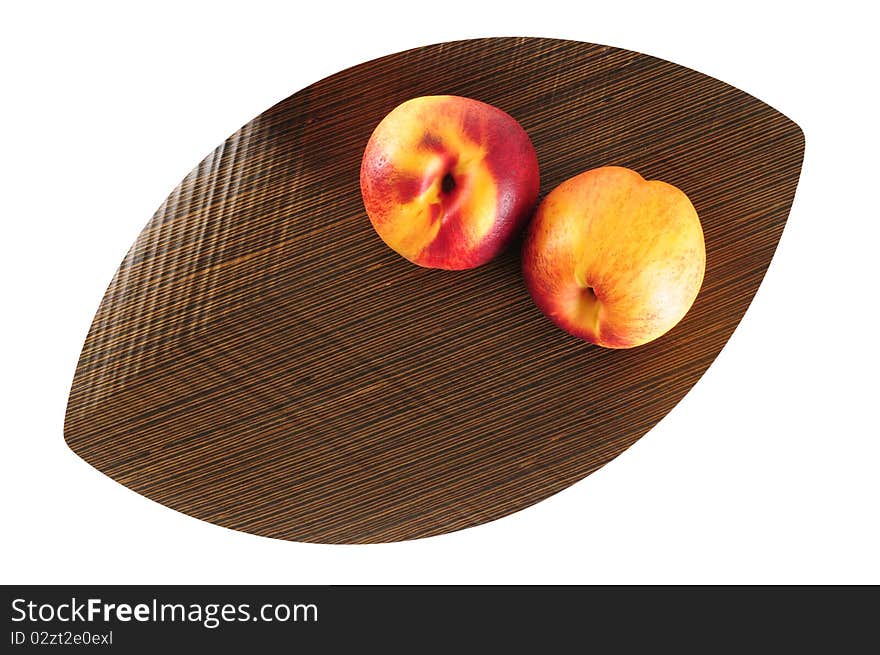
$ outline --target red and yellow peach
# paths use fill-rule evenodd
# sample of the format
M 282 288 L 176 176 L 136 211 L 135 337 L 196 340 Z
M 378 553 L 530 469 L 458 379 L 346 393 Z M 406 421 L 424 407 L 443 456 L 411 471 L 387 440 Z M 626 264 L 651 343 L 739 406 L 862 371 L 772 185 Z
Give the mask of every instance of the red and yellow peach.
M 498 108 L 476 100 L 455 96 L 426 96 L 409 100 L 394 108 L 375 128 L 364 152 L 360 173 L 360 184 L 363 201 L 372 225 L 385 243 L 408 260 L 423 267 L 457 270 L 472 268 L 488 262 L 503 250 L 527 222 L 536 203 L 539 186 L 539 175 L 537 158 L 529 137 L 516 120 Z
M 542 202 L 532 221 L 524 244 L 522 268 L 526 285 L 539 309 L 561 328 L 587 341 L 610 348 L 626 348 L 644 344 L 663 335 L 682 319 L 696 298 L 703 280 L 706 260 L 703 232 L 698 215 L 688 197 L 680 189 L 658 180 L 646 181 L 636 172 L 622 167 L 608 166 L 585 172 L 560 184 Z

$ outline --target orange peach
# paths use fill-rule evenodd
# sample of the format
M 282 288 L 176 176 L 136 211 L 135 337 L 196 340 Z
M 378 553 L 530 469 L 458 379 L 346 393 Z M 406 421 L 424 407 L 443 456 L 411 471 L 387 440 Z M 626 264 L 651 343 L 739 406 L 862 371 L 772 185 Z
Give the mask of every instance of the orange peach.
M 703 280 L 706 258 L 703 233 L 699 217 L 688 197 L 676 187 L 658 180 L 646 181 L 637 172 L 621 167 L 609 166 L 585 172 L 560 184 L 543 200 L 529 228 L 523 251 L 523 274 L 528 289 L 539 308 L 559 327 L 594 344 L 611 348 L 627 348 L 647 343 L 666 333 L 684 317 L 697 296 Z
M 423 267 L 456 270 L 472 268 L 488 262 L 503 250 L 527 221 L 536 203 L 539 185 L 538 161 L 529 137 L 516 120 L 498 108 L 476 100 L 455 96 L 427 96 L 408 100 L 391 111 L 376 127 L 365 149 L 360 172 L 360 185 L 365 209 L 374 228 L 385 243 L 408 260 Z

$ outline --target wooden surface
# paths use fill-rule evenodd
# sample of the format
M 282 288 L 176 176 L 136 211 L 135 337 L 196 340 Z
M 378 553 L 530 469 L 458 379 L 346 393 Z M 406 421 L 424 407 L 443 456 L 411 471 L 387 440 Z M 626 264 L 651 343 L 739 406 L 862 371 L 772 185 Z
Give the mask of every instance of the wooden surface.
M 753 297 L 773 254 L 793 199 L 803 153 L 803 134 L 794 122 L 745 93 L 699 73 L 648 56 L 603 46 L 543 39 L 492 39 L 447 43 L 396 54 L 343 71 L 291 96 L 234 133 L 185 178 L 156 213 L 123 260 L 95 317 L 77 368 L 66 417 L 65 438 L 74 452 L 115 480 L 160 503 L 207 521 L 261 535 L 299 541 L 364 543 L 424 537 L 480 524 L 532 505 L 580 480 L 622 452 L 660 420 L 691 388 L 725 344 Z M 465 272 L 428 271 L 409 264 L 385 246 L 371 228 L 360 199 L 358 177 L 361 153 L 373 128 L 398 102 L 425 94 L 459 94 L 495 104 L 518 119 L 533 139 L 541 167 L 541 197 L 571 175 L 605 164 L 623 165 L 683 188 L 701 215 L 707 244 L 707 269 L 703 289 L 685 320 L 661 339 L 634 350 L 608 351 L 577 340 L 553 327 L 532 304 L 520 277 L 518 246 L 485 267 Z

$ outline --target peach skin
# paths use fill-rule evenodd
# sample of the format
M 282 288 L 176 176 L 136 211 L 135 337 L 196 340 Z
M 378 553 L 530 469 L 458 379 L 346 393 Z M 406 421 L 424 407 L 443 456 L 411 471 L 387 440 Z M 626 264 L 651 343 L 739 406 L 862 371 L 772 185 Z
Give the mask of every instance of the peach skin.
M 476 100 L 455 96 L 425 96 L 409 100 L 394 108 L 376 127 L 366 146 L 360 170 L 360 185 L 365 209 L 374 228 L 384 242 L 407 260 L 424 267 L 457 270 L 472 268 L 488 262 L 505 248 L 527 221 L 536 203 L 539 186 L 539 175 L 537 158 L 529 137 L 516 120 L 498 108 Z
M 560 184 L 540 204 L 524 242 L 522 267 L 526 285 L 538 308 L 558 326 L 577 337 L 607 348 L 629 348 L 650 342 L 672 329 L 685 315 L 698 295 L 704 275 L 706 258 L 703 232 L 697 213 L 685 193 L 664 181 L 645 181 L 637 172 L 621 167 L 609 166 L 587 171 Z

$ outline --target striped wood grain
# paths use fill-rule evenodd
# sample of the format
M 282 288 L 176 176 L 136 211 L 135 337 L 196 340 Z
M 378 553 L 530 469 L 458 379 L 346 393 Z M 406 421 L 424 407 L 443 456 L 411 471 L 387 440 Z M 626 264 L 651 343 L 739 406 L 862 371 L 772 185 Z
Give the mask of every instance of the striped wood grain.
M 719 352 L 744 314 L 770 262 L 791 205 L 802 161 L 803 135 L 794 122 L 742 91 L 673 63 L 614 48 L 567 41 L 519 38 L 462 41 L 420 48 L 356 66 L 304 89 L 254 119 L 221 144 L 170 194 L 126 255 L 95 317 L 77 368 L 66 417 L 65 438 L 74 452 L 115 480 L 169 507 L 220 525 L 276 538 L 333 543 L 381 542 L 429 536 L 483 523 L 526 507 L 576 482 L 619 454 L 658 422 L 694 384 Z M 485 267 L 465 272 L 426 271 L 406 262 L 382 244 L 366 218 L 357 186 L 360 155 L 373 128 L 390 109 L 410 97 L 429 94 L 460 94 L 495 104 L 518 119 L 531 136 L 540 161 L 542 196 L 574 173 L 605 164 L 623 165 L 674 184 L 689 194 L 703 221 L 708 254 L 705 284 L 692 310 L 674 330 L 651 344 L 629 351 L 603 350 L 572 338 L 552 326 L 532 304 L 522 284 L 517 247 Z

